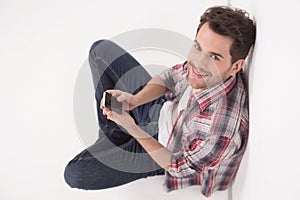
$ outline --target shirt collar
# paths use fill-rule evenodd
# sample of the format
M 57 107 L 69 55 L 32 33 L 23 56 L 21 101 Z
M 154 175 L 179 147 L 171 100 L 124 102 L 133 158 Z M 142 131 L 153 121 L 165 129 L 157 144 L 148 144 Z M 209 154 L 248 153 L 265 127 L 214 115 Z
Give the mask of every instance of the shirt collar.
M 229 93 L 235 84 L 237 79 L 236 76 L 231 76 L 230 78 L 225 81 L 225 82 L 212 87 L 203 91 L 199 92 L 193 94 L 200 107 L 201 111 L 205 110 L 205 108 L 213 102 L 226 95 Z M 238 72 L 237 75 L 239 74 Z

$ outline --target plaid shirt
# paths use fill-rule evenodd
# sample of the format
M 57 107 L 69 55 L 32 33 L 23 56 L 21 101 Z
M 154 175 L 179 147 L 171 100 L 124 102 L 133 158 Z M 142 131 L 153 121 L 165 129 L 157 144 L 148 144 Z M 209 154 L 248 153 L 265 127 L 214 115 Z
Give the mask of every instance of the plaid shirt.
M 208 197 L 216 190 L 224 190 L 228 188 L 236 173 L 246 147 L 248 136 L 248 99 L 246 89 L 242 77 L 242 72 L 238 72 L 235 77 L 230 77 L 226 82 L 213 87 L 198 93 L 193 93 L 190 97 L 186 108 L 180 111 L 169 139 L 167 147 L 173 154 L 170 167 L 166 174 L 164 186 L 168 192 L 194 185 L 201 185 L 201 190 L 202 194 Z M 188 85 L 187 78 L 187 65 L 184 63 L 175 66 L 162 72 L 160 76 L 164 81 L 169 90 L 165 95 L 167 99 L 177 104 Z

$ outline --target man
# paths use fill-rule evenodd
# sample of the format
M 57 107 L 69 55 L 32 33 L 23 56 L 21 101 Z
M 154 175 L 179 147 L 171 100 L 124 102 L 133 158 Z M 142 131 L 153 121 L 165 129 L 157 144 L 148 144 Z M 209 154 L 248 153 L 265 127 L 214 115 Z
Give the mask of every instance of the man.
M 227 7 L 211 7 L 201 17 L 194 42 L 186 62 L 165 70 L 159 76 L 151 77 L 138 62 L 122 49 L 110 41 L 98 41 L 92 46 L 89 59 L 96 91 L 99 125 L 99 138 L 95 144 L 85 150 L 70 161 L 65 170 L 65 180 L 72 187 L 87 189 L 102 189 L 121 185 L 145 177 L 165 174 L 165 190 L 170 191 L 179 189 L 194 185 L 200 185 L 202 194 L 209 197 L 214 191 L 227 189 L 234 177 L 239 165 L 246 146 L 248 135 L 248 104 L 247 93 L 242 74 L 242 68 L 248 53 L 255 40 L 255 26 L 244 11 Z M 121 102 L 126 110 L 119 114 L 101 105 L 102 96 L 104 91 L 110 93 Z

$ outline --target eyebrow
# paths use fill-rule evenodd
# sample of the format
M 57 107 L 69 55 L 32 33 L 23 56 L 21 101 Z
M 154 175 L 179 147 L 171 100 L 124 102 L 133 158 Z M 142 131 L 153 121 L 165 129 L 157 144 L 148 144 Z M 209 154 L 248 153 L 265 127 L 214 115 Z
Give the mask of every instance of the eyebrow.
M 213 52 L 209 51 L 211 52 L 207 52 L 213 55 L 215 55 L 221 57 L 223 60 L 224 58 L 224 56 L 219 53 Z M 197 40 L 194 40 L 195 43 L 202 49 L 201 45 L 200 44 Z

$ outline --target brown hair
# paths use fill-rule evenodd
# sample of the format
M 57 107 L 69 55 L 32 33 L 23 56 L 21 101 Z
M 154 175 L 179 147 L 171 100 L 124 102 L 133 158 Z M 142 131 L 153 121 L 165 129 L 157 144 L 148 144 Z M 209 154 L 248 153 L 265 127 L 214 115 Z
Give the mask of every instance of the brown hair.
M 253 21 L 249 18 L 249 14 L 244 10 L 222 6 L 212 7 L 207 9 L 200 19 L 200 23 L 197 29 L 197 34 L 200 29 L 204 23 L 208 22 L 210 29 L 218 34 L 225 36 L 233 37 L 234 41 L 231 47 L 230 52 L 232 58 L 231 62 L 233 63 L 240 59 L 245 59 L 247 56 L 252 45 L 254 44 L 255 40 L 256 29 Z

